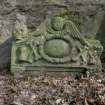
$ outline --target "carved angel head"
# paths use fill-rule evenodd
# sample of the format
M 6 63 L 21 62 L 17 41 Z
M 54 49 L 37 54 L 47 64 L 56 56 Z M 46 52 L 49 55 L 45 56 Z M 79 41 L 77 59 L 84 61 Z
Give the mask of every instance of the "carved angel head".
M 54 30 L 58 31 L 62 30 L 65 23 L 65 19 L 61 17 L 53 17 L 51 21 L 52 27 Z

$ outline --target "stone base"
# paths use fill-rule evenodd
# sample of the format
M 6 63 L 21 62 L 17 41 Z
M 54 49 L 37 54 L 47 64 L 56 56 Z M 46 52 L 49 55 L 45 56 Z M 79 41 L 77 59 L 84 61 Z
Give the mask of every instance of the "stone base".
M 32 77 L 36 77 L 40 75 L 46 75 L 54 77 L 58 77 L 56 78 L 61 77 L 62 77 L 70 75 L 78 76 L 83 74 L 87 74 L 87 72 L 92 73 L 95 71 L 91 68 L 81 67 L 72 67 L 74 66 L 70 67 L 65 67 L 61 66 L 63 67 L 58 66 L 60 67 L 48 66 L 43 67 L 42 65 L 42 67 L 34 66 L 35 67 L 31 66 L 25 66 L 27 67 L 23 66 L 25 67 L 20 66 L 22 67 L 19 66 L 18 69 L 16 66 L 12 66 L 11 71 L 15 77 L 23 77 L 27 76 L 28 78 L 28 76 Z

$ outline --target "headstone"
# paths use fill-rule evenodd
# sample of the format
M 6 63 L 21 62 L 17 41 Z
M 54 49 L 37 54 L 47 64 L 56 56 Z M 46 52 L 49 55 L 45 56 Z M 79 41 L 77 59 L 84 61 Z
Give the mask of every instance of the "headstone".
M 11 64 L 11 71 L 14 75 L 18 76 L 29 75 L 34 75 L 42 73 L 46 73 L 53 74 L 53 73 L 57 74 L 72 73 L 80 73 L 87 72 L 91 73 L 100 71 L 102 66 L 101 65 L 100 56 L 103 50 L 103 48 L 99 41 L 94 39 L 87 39 L 83 37 L 73 22 L 65 18 L 57 16 L 52 17 L 47 19 L 43 22 L 41 24 L 37 29 L 35 32 L 29 32 L 29 31 L 26 25 L 26 21 L 25 16 L 18 14 L 17 15 L 17 19 L 15 23 L 14 32 L 13 31 L 14 40 L 12 44 Z

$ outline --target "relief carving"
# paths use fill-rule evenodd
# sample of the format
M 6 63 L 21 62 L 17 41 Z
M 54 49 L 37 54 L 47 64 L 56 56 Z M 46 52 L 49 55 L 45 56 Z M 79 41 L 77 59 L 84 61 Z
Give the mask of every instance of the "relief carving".
M 25 68 L 23 69 L 26 70 L 30 69 L 31 71 L 32 67 L 35 72 L 37 66 L 38 67 L 40 72 L 41 67 L 45 67 L 49 72 L 52 67 L 54 69 L 59 67 L 64 69 L 65 72 L 65 68 L 69 70 L 67 71 L 73 71 L 70 69 L 76 69 L 76 71 L 81 68 L 86 69 L 86 71 L 90 69 L 94 71 L 99 70 L 97 71 L 101 70 L 101 64 L 100 57 L 103 50 L 103 48 L 99 41 L 95 39 L 88 39 L 83 37 L 73 22 L 64 18 L 57 16 L 47 19 L 43 22 L 41 24 L 37 29 L 36 31 L 30 33 L 27 28 L 26 24 L 26 20 L 25 17 L 18 14 L 17 16 L 17 20 L 15 24 L 15 27 L 13 35 L 14 35 L 14 39 L 15 39 L 13 43 L 12 52 L 11 66 L 11 70 L 13 73 L 16 72 L 14 69 L 17 69 L 17 71 L 22 70 L 17 67 Z

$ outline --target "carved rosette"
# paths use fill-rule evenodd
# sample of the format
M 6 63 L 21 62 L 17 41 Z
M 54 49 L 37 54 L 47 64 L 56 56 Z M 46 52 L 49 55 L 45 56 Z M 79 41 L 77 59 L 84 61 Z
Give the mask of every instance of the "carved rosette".
M 47 35 L 41 43 L 39 47 L 39 52 L 41 57 L 45 60 L 52 63 L 63 63 L 70 62 L 71 60 L 71 56 L 72 46 L 73 48 L 72 43 L 69 36 L 65 35 L 60 35 L 58 34 L 54 35 L 48 34 L 50 35 Z

